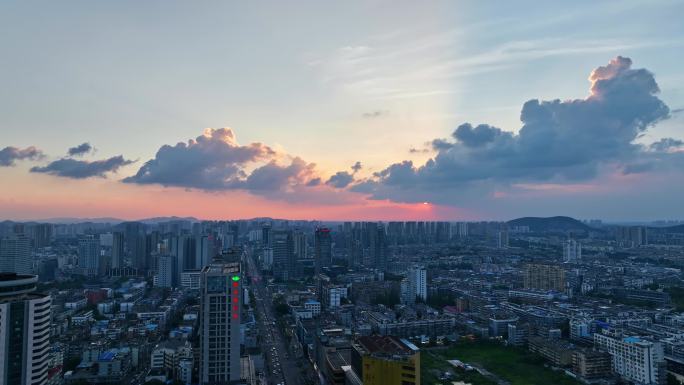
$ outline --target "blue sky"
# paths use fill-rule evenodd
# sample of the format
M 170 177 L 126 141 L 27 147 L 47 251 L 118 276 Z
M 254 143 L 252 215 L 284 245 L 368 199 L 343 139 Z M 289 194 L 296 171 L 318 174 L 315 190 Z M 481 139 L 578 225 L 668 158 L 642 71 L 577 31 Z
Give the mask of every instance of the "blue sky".
M 314 164 L 322 181 L 360 160 L 364 167 L 354 176 L 361 181 L 395 163 L 410 159 L 419 166 L 435 154 L 423 151 L 430 140 L 447 137 L 463 122 L 484 123 L 515 133 L 520 127 L 520 109 L 527 100 L 580 99 L 589 96 L 589 73 L 619 55 L 633 59 L 633 68 L 645 68 L 654 73 L 661 91 L 658 96 L 674 113 L 639 135 L 635 142 L 647 144 L 665 137 L 682 138 L 683 117 L 675 111 L 684 107 L 684 75 L 681 70 L 684 49 L 684 4 L 680 1 L 602 1 L 547 2 L 537 1 L 497 2 L 467 1 L 228 2 L 132 1 L 101 2 L 7 1 L 0 3 L 0 44 L 3 54 L 0 75 L 0 146 L 37 147 L 47 155 L 39 165 L 62 158 L 68 148 L 87 141 L 95 148 L 88 161 L 120 156 L 137 162 L 123 165 L 105 181 L 131 197 L 136 193 L 131 186 L 119 187 L 119 180 L 136 174 L 146 160 L 154 159 L 158 148 L 198 137 L 206 127 L 232 127 L 240 145 L 259 141 L 286 157 L 299 157 Z M 560 198 L 536 199 L 527 204 L 509 199 L 492 213 L 489 199 L 439 199 L 438 204 L 475 210 L 474 216 L 517 215 L 523 208 L 551 215 Z M 68 183 L 49 175 L 25 174 L 34 163 L 23 162 L 0 170 L 0 175 L 21 185 L 2 197 L 8 206 L 31 187 Z M 577 215 L 587 215 L 604 205 L 601 198 L 590 194 L 576 198 Z M 669 211 L 660 205 L 633 217 L 661 216 Z M 631 217 L 615 208 L 604 212 L 609 217 Z M 656 188 L 656 193 L 671 190 L 669 182 Z M 75 181 L 73 190 L 82 190 L 84 181 Z M 407 201 L 388 194 L 389 201 Z M 418 194 L 411 202 L 425 199 Z

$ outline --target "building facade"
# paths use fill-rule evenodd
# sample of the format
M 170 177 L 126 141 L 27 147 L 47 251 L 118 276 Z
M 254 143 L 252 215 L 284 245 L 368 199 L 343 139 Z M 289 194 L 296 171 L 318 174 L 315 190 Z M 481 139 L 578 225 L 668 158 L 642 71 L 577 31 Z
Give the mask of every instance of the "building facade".
M 200 350 L 200 364 L 199 373 L 200 384 L 207 385 L 220 385 L 229 384 L 240 380 L 240 328 L 241 298 L 241 271 L 239 263 L 223 263 L 219 264 L 211 264 L 203 268 L 201 276 Z
M 34 275 L 19 275 L 13 274 L 0 274 L 0 384 L 27 385 L 41 385 L 46 383 L 48 378 L 49 345 L 51 318 L 51 296 L 35 293 L 38 277 Z

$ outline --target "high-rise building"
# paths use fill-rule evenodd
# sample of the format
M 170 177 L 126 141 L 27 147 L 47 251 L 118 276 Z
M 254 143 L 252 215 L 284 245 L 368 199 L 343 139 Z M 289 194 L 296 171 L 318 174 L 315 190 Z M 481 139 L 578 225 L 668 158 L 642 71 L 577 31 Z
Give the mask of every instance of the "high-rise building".
M 647 227 L 643 226 L 632 226 L 628 227 L 616 227 L 616 240 L 622 244 L 627 247 L 638 247 L 644 245 L 648 245 L 648 234 Z
M 158 264 L 156 282 L 156 286 L 169 288 L 178 286 L 180 279 L 180 275 L 176 274 L 176 270 L 177 266 L 175 256 L 171 255 L 161 255 L 158 259 Z
M 275 279 L 282 281 L 286 281 L 294 278 L 295 264 L 294 245 L 292 231 L 286 230 L 276 230 L 271 233 L 272 239 L 273 261 L 273 271 Z
M 139 222 L 127 222 L 123 224 L 124 230 L 124 237 L 128 257 L 129 256 L 132 267 L 140 271 L 144 271 L 147 267 L 146 242 L 146 229 L 144 224 Z
M 457 226 L 455 233 L 456 232 L 459 238 L 467 238 L 468 236 L 468 223 L 466 222 L 459 222 L 455 225 Z
M 603 330 L 603 333 L 594 333 L 594 346 L 598 349 L 608 352 L 612 356 L 613 371 L 628 381 L 644 385 L 661 384 L 665 377 L 665 367 L 664 350 L 661 342 L 645 339 L 640 337 L 624 335 L 622 332 L 613 330 Z
M 240 325 L 241 297 L 241 271 L 239 263 L 225 263 L 223 264 L 211 264 L 203 268 L 201 275 L 200 354 L 199 380 L 201 385 L 227 385 L 240 380 Z
M 321 228 L 317 228 L 315 232 L 315 240 L 314 245 L 315 253 L 315 272 L 317 276 L 323 267 L 330 267 L 332 264 L 332 239 L 330 229 L 323 227 Z
M 353 372 L 364 385 L 421 385 L 420 360 L 420 351 L 416 346 L 407 340 L 391 336 L 361 336 L 352 345 L 351 359 Z
M 503 229 L 497 233 L 497 248 L 508 248 L 509 246 L 509 236 L 508 229 Z
M 562 292 L 565 290 L 565 272 L 561 266 L 549 264 L 529 264 L 525 266 L 524 279 L 524 287 L 527 289 L 532 289 Z
M 293 235 L 294 248 L 295 258 L 298 260 L 309 259 L 307 236 L 303 231 L 295 231 Z
M 416 296 L 415 293 L 415 289 L 411 282 L 408 278 L 404 278 L 400 284 L 400 300 L 401 304 L 405 305 L 409 305 L 415 303 Z
M 427 270 L 423 267 L 414 267 L 410 272 L 410 279 L 414 288 L 416 298 L 420 298 L 422 301 L 426 301 L 428 296 L 427 281 Z
M 121 232 L 114 232 L 112 235 L 111 265 L 112 269 L 121 269 L 125 266 L 124 261 L 125 251 L 125 247 L 124 234 Z
M 12 273 L 0 275 L 0 384 L 25 385 L 42 385 L 47 383 L 48 377 L 49 343 L 51 319 L 51 296 L 35 293 L 38 277 L 34 275 L 19 275 Z
M 89 235 L 78 240 L 78 257 L 79 255 L 78 265 L 83 271 L 85 275 L 92 276 L 98 275 L 100 271 L 100 243 L 99 238 Z
M 272 245 L 272 229 L 270 224 L 265 224 L 262 228 L 262 233 L 261 237 L 262 245 L 265 247 L 271 247 Z
M 368 258 L 366 261 L 366 265 L 381 270 L 386 270 L 387 266 L 387 246 L 385 236 L 384 226 L 382 224 L 372 223 L 367 223 L 367 231 L 369 250 Z
M 563 251 L 563 262 L 576 262 L 581 260 L 582 256 L 582 244 L 573 239 L 570 239 L 562 243 Z
M 196 237 L 195 244 L 196 248 L 195 255 L 195 268 L 200 269 L 212 263 L 213 258 L 215 253 L 213 241 L 213 237 L 208 235 L 201 235 Z
M 53 231 L 53 225 L 48 223 L 42 223 L 38 224 L 35 224 L 32 228 L 33 247 L 40 248 L 49 246 L 51 242 Z
M 30 247 L 30 240 L 22 234 L 16 234 L 0 239 L 0 272 L 23 274 L 30 274 L 32 271 L 32 263 Z

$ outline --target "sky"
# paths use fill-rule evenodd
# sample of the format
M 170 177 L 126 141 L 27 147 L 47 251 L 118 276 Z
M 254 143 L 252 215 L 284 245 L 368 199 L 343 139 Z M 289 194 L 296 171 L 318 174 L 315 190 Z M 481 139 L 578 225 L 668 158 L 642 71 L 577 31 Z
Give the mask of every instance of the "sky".
M 8 1 L 0 4 L 0 219 L 28 220 L 61 217 L 112 217 L 128 219 L 175 215 L 211 219 L 246 218 L 264 216 L 329 220 L 505 220 L 517 217 L 562 215 L 610 220 L 684 219 L 684 177 L 684 74 L 680 68 L 684 53 L 684 3 L 678 0 L 646 1 L 505 2 L 469 1 L 211 1 Z

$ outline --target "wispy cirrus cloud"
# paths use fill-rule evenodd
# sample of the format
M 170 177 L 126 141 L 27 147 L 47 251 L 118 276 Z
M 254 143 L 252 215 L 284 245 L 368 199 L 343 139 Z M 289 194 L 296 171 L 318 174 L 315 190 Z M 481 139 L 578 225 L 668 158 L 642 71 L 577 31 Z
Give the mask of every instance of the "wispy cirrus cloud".
M 353 94 L 373 99 L 399 99 L 429 97 L 452 94 L 460 91 L 444 86 L 448 80 L 466 76 L 502 70 L 543 58 L 610 52 L 614 53 L 661 44 L 674 44 L 670 42 L 639 41 L 625 38 L 614 39 L 545 38 L 508 41 L 494 45 L 462 51 L 453 48 L 460 46 L 459 41 L 466 37 L 467 32 L 474 32 L 487 27 L 490 23 L 484 23 L 444 32 L 428 34 L 420 37 L 410 36 L 401 33 L 391 34 L 381 39 L 369 39 L 367 43 L 345 46 L 311 61 L 313 68 L 320 73 L 321 79 L 324 83 L 341 89 Z M 680 41 L 673 43 L 682 45 Z

